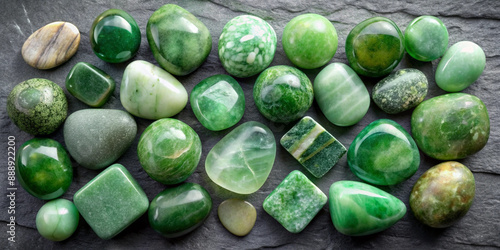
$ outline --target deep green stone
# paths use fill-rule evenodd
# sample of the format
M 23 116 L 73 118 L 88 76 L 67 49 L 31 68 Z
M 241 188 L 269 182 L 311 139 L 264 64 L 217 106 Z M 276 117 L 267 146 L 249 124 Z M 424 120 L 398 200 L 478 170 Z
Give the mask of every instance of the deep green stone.
M 46 138 L 35 138 L 25 142 L 18 151 L 16 157 L 16 176 L 23 188 L 32 195 L 40 199 L 47 200 L 53 199 L 62 195 L 69 187 L 72 181 L 73 175 L 73 171 L 70 158 L 60 143 L 54 140 Z
M 396 114 L 410 109 L 421 103 L 424 99 L 428 90 L 428 83 L 425 74 L 416 69 L 406 68 L 408 69 L 402 69 L 395 72 L 378 82 L 374 87 L 372 91 L 372 97 L 375 103 L 385 112 L 391 114 Z
M 338 39 L 336 30 L 332 23 L 329 20 L 322 16 L 317 14 L 302 14 L 292 19 L 284 28 L 282 39 L 283 48 L 287 56 L 292 63 L 301 68 L 310 69 L 321 67 L 327 63 L 332 59 L 336 52 L 338 44 Z
M 448 44 L 448 32 L 446 27 L 441 20 L 433 16 L 421 16 L 414 19 L 407 27 L 404 34 L 406 51 L 414 58 L 421 61 L 432 61 L 442 56 L 446 51 Z
M 225 25 L 219 38 L 218 49 L 219 58 L 223 66 L 228 73 L 237 77 L 249 77 L 257 74 L 269 66 L 273 59 L 276 50 L 277 38 L 274 29 L 265 21 L 261 18 L 249 15 L 242 15 L 234 18 Z
M 333 224 L 338 231 L 349 236 L 360 236 L 372 234 L 382 231 L 390 227 L 402 218 L 406 213 L 406 206 L 402 201 L 390 194 L 382 190 L 367 184 L 361 182 L 351 181 L 337 181 L 331 185 L 329 192 L 329 205 L 331 217 Z
M 158 194 L 151 202 L 148 212 L 149 223 L 153 229 L 168 238 L 178 237 L 186 234 L 192 231 L 201 225 L 209 215 L 212 207 L 212 201 L 208 192 L 200 185 L 193 183 L 183 183 L 182 185 L 166 189 Z
M 454 93 L 435 97 L 421 103 L 413 112 L 411 122 L 412 134 L 418 146 L 424 153 L 433 158 L 441 160 L 450 160 L 461 159 L 480 151 L 486 144 L 488 140 L 490 132 L 490 122 L 488 112 L 483 102 L 478 98 L 469 94 L 459 93 Z
M 359 74 L 372 77 L 379 77 L 389 74 L 400 62 L 405 52 L 404 39 L 403 34 L 392 20 L 384 17 L 372 17 L 360 23 L 352 29 L 347 37 L 345 46 L 347 58 L 352 69 Z
M 139 141 L 137 150 L 140 163 L 148 175 L 153 179 L 161 183 L 169 185 L 180 183 L 188 178 L 195 170 L 199 162 L 201 155 L 202 147 L 200 139 L 196 132 L 190 126 L 179 120 L 166 118 L 157 121 L 148 126 L 143 133 Z
M 379 119 L 366 126 L 356 137 L 350 146 L 347 155 L 347 160 L 352 172 L 361 179 L 375 185 L 395 185 L 411 177 L 418 169 L 420 162 L 420 156 L 417 146 L 411 136 L 397 123 L 388 119 Z
M 243 116 L 245 109 L 245 99 L 243 90 L 237 81 L 229 75 L 214 75 L 203 80 L 194 87 L 190 95 L 190 100 L 191 106 L 196 117 L 204 127 L 210 130 L 217 131 L 226 129 L 234 125 L 240 121 Z
M 7 111 L 10 118 L 21 130 L 34 135 L 47 135 L 52 133 L 66 120 L 68 106 L 67 101 L 62 88 L 53 82 L 45 79 L 38 78 L 34 78 L 17 84 L 9 95 L 7 101 Z
M 141 32 L 134 18 L 124 11 L 119 9 L 110 9 L 98 15 L 92 24 L 89 35 L 93 52 L 101 59 L 110 63 L 118 63 L 126 61 L 133 57 L 138 51 L 141 41 Z
M 253 95 L 255 103 L 260 113 L 268 119 L 275 122 L 290 122 L 300 118 L 312 105 L 314 95 L 312 85 L 309 79 L 304 73 L 297 69 L 289 66 L 274 66 L 267 69 L 259 75 L 254 86 Z
M 80 215 L 75 205 L 71 201 L 64 199 L 57 199 L 48 202 L 41 207 L 36 216 L 36 227 L 39 233 L 45 238 L 54 241 L 62 241 L 70 237 L 77 229 Z
M 255 207 L 249 202 L 237 199 L 229 199 L 224 201 L 219 205 L 218 210 L 218 216 L 221 222 L 225 228 L 233 234 L 237 236 L 245 236 L 251 231 L 254 226 L 256 221 L 257 213 Z
M 210 32 L 204 24 L 191 13 L 179 6 L 172 4 L 166 4 L 161 7 L 152 14 L 147 23 L 146 32 L 150 48 L 156 60 L 162 68 L 175 75 L 187 75 L 195 70 L 205 61 L 211 50 L 212 46 L 212 39 Z
M 108 74 L 96 67 L 88 63 L 83 62 L 79 62 L 71 69 L 66 78 L 66 87 L 69 93 L 71 94 L 81 101 L 92 107 L 100 107 L 104 105 L 112 94 L 115 88 L 115 82 Z

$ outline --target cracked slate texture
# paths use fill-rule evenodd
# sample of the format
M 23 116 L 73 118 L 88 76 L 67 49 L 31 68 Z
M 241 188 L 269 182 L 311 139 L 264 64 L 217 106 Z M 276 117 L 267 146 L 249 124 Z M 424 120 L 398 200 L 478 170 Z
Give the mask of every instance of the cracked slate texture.
M 448 47 L 459 41 L 470 40 L 480 45 L 486 54 L 486 68 L 478 81 L 463 91 L 479 97 L 487 106 L 491 122 L 491 136 L 484 150 L 459 162 L 470 168 L 476 179 L 476 197 L 468 214 L 454 226 L 446 229 L 432 229 L 418 222 L 409 209 L 408 201 L 412 186 L 426 170 L 440 162 L 421 154 L 421 164 L 416 174 L 401 184 L 382 188 L 402 200 L 408 208 L 407 214 L 391 228 L 371 236 L 351 237 L 340 234 L 333 227 L 327 205 L 323 208 L 307 227 L 298 235 L 289 233 L 262 209 L 262 201 L 292 170 L 303 170 L 299 163 L 282 147 L 278 147 L 275 164 L 267 181 L 258 192 L 248 195 L 237 195 L 224 190 L 211 181 L 204 170 L 204 161 L 211 147 L 238 125 L 251 120 L 259 121 L 269 126 L 277 140 L 296 123 L 281 124 L 271 122 L 258 113 L 252 97 L 252 89 L 257 76 L 237 80 L 245 91 L 246 109 L 242 120 L 232 128 L 216 132 L 205 129 L 196 119 L 190 105 L 174 117 L 188 124 L 199 134 L 203 146 L 202 157 L 196 171 L 187 181 L 198 183 L 207 189 L 212 197 L 215 208 L 225 199 L 238 198 L 250 201 L 257 209 L 255 228 L 245 237 L 234 236 L 224 228 L 217 217 L 216 209 L 212 210 L 206 222 L 192 233 L 176 239 L 166 239 L 150 228 L 146 214 L 112 240 L 100 240 L 83 219 L 73 236 L 62 242 L 50 242 L 39 235 L 35 227 L 36 212 L 45 202 L 29 195 L 16 181 L 16 243 L 9 243 L 7 239 L 8 201 L 7 196 L 7 136 L 16 136 L 16 148 L 33 137 L 17 128 L 8 117 L 6 111 L 7 96 L 15 85 L 30 78 L 41 77 L 53 81 L 63 88 L 69 102 L 69 113 L 89 107 L 70 95 L 64 87 L 65 76 L 77 62 L 84 61 L 99 67 L 120 83 L 125 67 L 133 60 L 146 60 L 157 65 L 147 43 L 145 28 L 148 19 L 154 11 L 167 2 L 152 1 L 86 0 L 68 2 L 61 0 L 47 2 L 30 0 L 8 1 L 4 0 L 0 9 L 0 44 L 0 111 L 1 141 L 0 154 L 4 157 L 0 167 L 0 246 L 15 249 L 36 249 L 155 248 L 166 247 L 175 249 L 268 248 L 298 249 L 349 248 L 468 248 L 473 247 L 500 248 L 500 161 L 499 157 L 500 139 L 500 100 L 500 49 L 498 42 L 500 35 L 500 1 L 491 0 L 475 1 L 442 0 L 437 4 L 430 1 L 411 1 L 344 0 L 336 1 L 314 0 L 254 0 L 168 1 L 179 5 L 198 17 L 209 28 L 213 40 L 212 51 L 204 64 L 190 75 L 178 78 L 190 93 L 194 86 L 203 79 L 214 74 L 226 74 L 218 58 L 217 49 L 218 39 L 225 23 L 237 15 L 253 14 L 269 22 L 279 36 L 276 54 L 271 65 L 291 65 L 280 44 L 284 25 L 295 16 L 306 13 L 322 14 L 333 23 L 339 35 L 338 50 L 331 62 L 347 63 L 345 52 L 345 40 L 350 30 L 361 21 L 374 16 L 383 16 L 395 21 L 402 31 L 415 18 L 421 15 L 434 15 L 441 19 L 448 28 L 450 39 Z M 89 30 L 95 17 L 109 8 L 120 8 L 132 15 L 141 29 L 142 39 L 138 54 L 127 63 L 109 64 L 97 58 L 90 47 Z M 80 47 L 74 57 L 59 67 L 49 70 L 36 70 L 25 63 L 20 52 L 24 41 L 37 29 L 58 19 L 76 24 L 81 33 Z M 312 117 L 348 147 L 359 132 L 372 121 L 382 118 L 393 119 L 410 132 L 411 110 L 395 115 L 387 115 L 372 102 L 367 115 L 356 125 L 349 127 L 338 127 L 328 122 L 315 102 L 306 114 Z M 124 165 L 139 183 L 151 201 L 165 186 L 149 178 L 139 163 L 136 150 L 139 136 L 152 121 L 136 118 L 139 132 L 132 145 L 117 162 Z M 319 180 L 308 173 L 304 173 L 325 193 L 335 180 L 359 180 L 349 169 L 344 156 L 334 168 Z M 428 77 L 429 89 L 426 99 L 444 94 L 435 84 L 434 73 L 439 60 L 428 63 L 416 61 L 406 54 L 397 69 L 412 67 L 421 70 Z M 80 167 L 73 159 L 74 180 L 69 189 L 62 197 L 71 200 L 75 192 L 100 172 Z M 124 109 L 119 101 L 119 83 L 110 100 L 102 108 Z M 361 77 L 370 92 L 379 79 Z M 64 145 L 62 127 L 50 136 Z M 321 68 L 304 71 L 312 82 Z

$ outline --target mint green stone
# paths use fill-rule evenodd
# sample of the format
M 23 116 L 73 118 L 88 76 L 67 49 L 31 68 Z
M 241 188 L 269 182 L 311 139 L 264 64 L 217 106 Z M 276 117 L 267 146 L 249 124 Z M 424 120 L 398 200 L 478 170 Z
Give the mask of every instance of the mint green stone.
M 448 46 L 448 32 L 446 27 L 439 18 L 432 16 L 421 16 L 414 19 L 407 27 L 404 34 L 406 51 L 414 58 L 420 61 L 432 61 L 442 56 L 445 52 Z
M 392 226 L 404 216 L 406 212 L 405 204 L 400 200 L 392 195 L 380 189 L 364 183 L 353 181 L 337 181 L 331 185 L 329 192 L 329 206 L 331 217 L 333 224 L 338 231 L 346 235 L 353 236 L 360 236 L 372 234 L 382 231 Z
M 36 227 L 39 233 L 45 238 L 54 241 L 62 241 L 70 237 L 77 229 L 80 215 L 75 205 L 71 201 L 64 199 L 57 199 L 48 202 L 41 207 L 36 216 Z
M 327 201 L 326 195 L 300 171 L 296 170 L 290 173 L 271 193 L 263 202 L 263 209 L 291 233 L 299 233 L 304 229 L 323 207 Z
M 88 63 L 82 62 L 78 62 L 67 75 L 65 84 L 68 92 L 84 103 L 92 107 L 100 107 L 104 105 L 112 94 L 115 88 L 115 82 L 108 74 L 96 67 Z

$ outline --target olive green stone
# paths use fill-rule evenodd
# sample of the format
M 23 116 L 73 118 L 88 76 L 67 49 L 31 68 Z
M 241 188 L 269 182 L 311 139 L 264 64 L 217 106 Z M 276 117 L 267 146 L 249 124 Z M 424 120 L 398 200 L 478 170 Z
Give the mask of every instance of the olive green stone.
M 420 61 L 432 61 L 442 56 L 446 51 L 448 44 L 448 32 L 446 27 L 439 18 L 432 16 L 421 16 L 414 19 L 407 27 L 404 34 L 406 50 L 410 56 Z
M 219 205 L 218 210 L 218 216 L 221 222 L 225 228 L 233 234 L 237 236 L 245 236 L 251 231 L 254 226 L 256 221 L 257 213 L 255 207 L 250 203 L 246 201 L 235 199 L 229 199 L 224 201 Z
M 36 216 L 36 227 L 39 233 L 45 238 L 54 241 L 62 241 L 70 237 L 77 229 L 80 215 L 75 205 L 71 201 L 64 199 L 57 199 L 48 202 L 41 207 Z
M 108 74 L 96 67 L 88 63 L 83 62 L 79 62 L 71 69 L 66 78 L 66 87 L 68 91 L 71 94 L 81 101 L 92 107 L 100 107 L 104 105 L 112 94 L 115 88 L 115 82 Z

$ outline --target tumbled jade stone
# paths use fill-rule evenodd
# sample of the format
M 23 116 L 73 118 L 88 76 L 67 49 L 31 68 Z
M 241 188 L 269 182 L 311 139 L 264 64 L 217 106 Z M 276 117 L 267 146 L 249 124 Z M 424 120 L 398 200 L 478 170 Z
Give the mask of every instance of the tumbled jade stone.
M 361 182 L 351 181 L 337 181 L 331 185 L 329 192 L 329 206 L 331 217 L 333 224 L 338 231 L 346 235 L 353 236 L 360 236 L 372 234 L 382 231 L 390 227 L 402 218 L 406 212 L 406 206 L 402 201 L 390 194 L 382 190 L 367 184 Z
M 115 88 L 115 82 L 108 74 L 96 67 L 88 63 L 82 62 L 78 62 L 71 70 L 67 76 L 65 84 L 68 92 L 84 103 L 92 107 L 100 107 L 104 105 L 112 94 Z
M 75 205 L 71 201 L 64 199 L 57 199 L 48 202 L 41 207 L 36 216 L 36 227 L 39 233 L 45 238 L 54 241 L 62 241 L 68 238 L 76 231 L 79 221 L 79 213 Z
M 187 104 L 188 96 L 187 92 L 183 85 L 173 76 L 159 67 L 145 61 L 138 60 L 131 63 L 126 67 L 122 80 L 120 90 L 120 99 L 122 104 L 127 111 L 136 116 L 147 119 L 159 119 L 173 116 L 180 112 Z
M 263 202 L 263 209 L 291 233 L 298 233 L 302 231 L 323 207 L 327 201 L 326 195 L 300 171 L 294 170 L 279 184 Z
M 254 226 L 256 221 L 257 213 L 255 207 L 249 202 L 237 199 L 229 199 L 224 201 L 219 205 L 218 210 L 218 216 L 221 222 L 225 228 L 233 234 L 237 236 L 245 236 L 251 231 Z
M 332 59 L 336 52 L 338 44 L 338 39 L 336 29 L 330 21 L 321 15 L 309 13 L 311 14 L 302 14 L 292 19 L 284 28 L 282 39 L 283 48 L 287 56 L 292 63 L 299 67 L 307 69 L 311 69 L 320 67 L 324 65 Z
M 249 15 L 242 15 L 234 18 L 225 25 L 219 39 L 218 48 L 219 58 L 223 66 L 228 73 L 237 77 L 250 77 L 260 72 L 269 66 L 274 57 L 277 41 L 276 33 L 272 27 L 265 21 L 261 18 Z
M 410 109 L 421 103 L 424 99 L 428 90 L 428 83 L 425 74 L 416 69 L 406 68 L 407 69 L 402 69 L 395 72 L 378 82 L 374 87 L 372 91 L 372 97 L 374 102 L 385 112 L 391 114 L 396 114 Z
M 190 126 L 179 120 L 169 118 L 165 118 L 157 121 L 148 126 L 141 136 L 139 141 L 137 150 L 140 163 L 148 175 L 153 179 L 161 183 L 169 185 L 180 183 L 188 178 L 195 170 L 199 162 L 201 155 L 202 147 L 200 139 L 196 132 Z
M 303 116 L 306 111 L 311 107 L 314 98 L 313 87 L 308 77 L 302 71 L 289 66 L 281 65 L 271 67 L 262 72 L 257 79 L 254 86 L 253 93 L 254 100 L 257 107 L 261 114 L 271 121 L 284 123 L 296 120 Z
M 446 51 L 448 44 L 448 32 L 446 27 L 439 18 L 432 16 L 421 16 L 414 19 L 407 27 L 404 34 L 406 51 L 414 58 L 420 61 L 432 61 L 442 56 Z
M 210 179 L 218 185 L 230 191 L 241 194 L 250 194 L 256 192 L 266 181 L 273 166 L 276 154 L 276 143 L 272 132 L 268 127 L 258 122 L 250 121 L 242 124 L 229 133 L 223 138 L 211 149 L 206 158 L 205 165 L 205 169 Z
M 484 52 L 477 44 L 469 41 L 462 41 L 455 44 L 449 48 L 441 59 L 436 70 L 435 76 L 436 84 L 442 89 L 449 92 L 458 92 L 468 87 L 478 79 L 482 73 L 485 67 L 486 60 Z
M 347 155 L 347 160 L 352 172 L 361 179 L 372 184 L 379 185 L 395 185 L 411 177 L 418 169 L 420 162 L 420 156 L 417 146 L 411 136 L 397 123 L 388 119 L 379 119 L 366 126 L 356 137 L 350 146 Z
M 411 120 L 411 124 L 412 134 L 418 146 L 424 153 L 433 158 L 441 160 L 450 160 L 461 159 L 480 151 L 486 144 L 488 140 L 490 132 L 490 122 L 488 112 L 483 102 L 478 98 L 469 94 L 459 93 L 454 93 L 435 97 L 421 103 L 413 112 Z
M 118 234 L 130 225 L 147 211 L 149 204 L 147 196 L 137 182 L 125 167 L 119 164 L 114 164 L 103 171 L 74 194 L 73 200 L 75 205 L 82 216 L 97 235 L 102 239 L 110 239 Z
M 282 137 L 280 141 L 281 145 L 303 166 L 312 174 L 317 178 L 320 178 L 328 172 L 347 151 L 343 144 L 341 143 L 312 118 L 308 116 L 303 118 Z
M 243 90 L 237 81 L 229 75 L 224 75 L 220 74 L 209 77 L 203 80 L 194 87 L 190 95 L 190 100 L 191 106 L 196 117 L 204 127 L 210 130 L 215 131 L 223 130 L 232 126 L 239 122 L 243 116 L 245 108 L 245 99 Z
M 187 75 L 195 70 L 205 61 L 211 50 L 212 46 L 212 38 L 208 29 L 203 23 L 192 14 L 178 5 L 170 4 L 166 4 L 161 7 L 152 14 L 147 23 L 146 32 L 150 48 L 155 58 L 162 68 L 175 75 Z
M 357 74 L 348 66 L 342 63 L 332 63 L 319 72 L 314 81 L 314 96 L 321 110 L 329 121 L 338 126 L 350 126 L 355 124 L 363 118 L 369 109 L 370 103 L 370 96 L 364 84 Z
M 16 166 L 15 170 L 18 181 L 25 190 L 32 195 L 40 199 L 49 200 L 56 198 L 64 194 L 71 184 L 73 176 L 73 171 L 70 158 L 60 143 L 54 140 L 46 138 L 35 138 L 25 142 L 18 151 L 16 157 Z
M 373 77 L 379 77 L 389 74 L 400 62 L 404 54 L 405 50 L 403 34 L 392 20 L 384 17 L 372 17 L 360 23 L 352 29 L 347 37 L 345 46 L 347 58 L 352 69 L 361 75 Z

